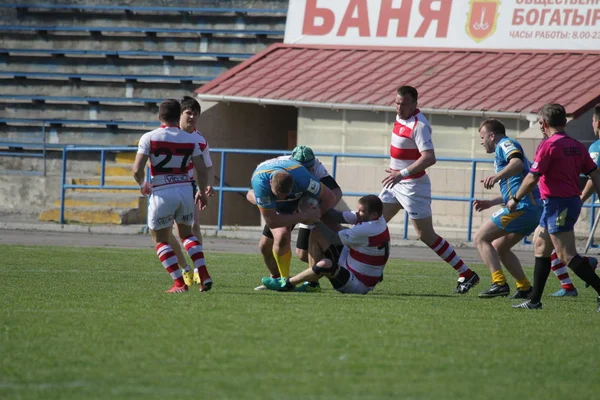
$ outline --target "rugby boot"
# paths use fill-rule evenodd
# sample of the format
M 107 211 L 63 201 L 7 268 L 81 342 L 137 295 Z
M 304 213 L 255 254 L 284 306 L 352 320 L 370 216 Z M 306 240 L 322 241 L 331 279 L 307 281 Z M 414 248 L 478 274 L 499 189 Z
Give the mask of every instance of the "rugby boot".
M 180 286 L 175 283 L 174 283 L 172 287 L 168 290 L 167 289 L 166 293 L 183 293 L 188 292 L 188 286 L 186 285 Z
M 533 288 L 531 285 L 530 288 L 526 290 L 517 290 L 513 295 L 508 298 L 512 299 L 529 299 L 531 296 Z
M 490 288 L 483 292 L 479 293 L 478 297 L 485 298 L 499 297 L 504 296 L 508 296 L 510 292 L 509 284 L 505 283 L 504 285 L 499 285 L 495 283 L 493 283 Z
M 304 282 L 303 284 L 297 287 L 295 287 L 295 291 L 298 292 L 308 292 L 312 293 L 321 291 L 321 288 L 319 282 Z
M 578 296 L 578 292 L 576 288 L 575 288 L 572 290 L 567 290 L 563 288 L 562 288 L 550 295 L 553 297 L 576 297 Z
M 456 288 L 454 292 L 456 293 L 463 294 L 467 293 L 470 289 L 479 283 L 480 279 L 477 273 L 473 272 L 473 275 L 469 278 L 461 277 L 458 279 Z
M 512 308 L 519 309 L 542 309 L 542 304 L 541 302 L 537 303 L 532 303 L 531 300 L 528 300 L 522 303 L 512 305 Z

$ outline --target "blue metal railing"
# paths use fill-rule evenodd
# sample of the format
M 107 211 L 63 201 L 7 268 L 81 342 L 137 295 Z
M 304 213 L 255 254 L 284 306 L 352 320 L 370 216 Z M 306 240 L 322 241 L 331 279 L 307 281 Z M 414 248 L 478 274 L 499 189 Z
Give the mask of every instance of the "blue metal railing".
M 120 147 L 82 146 L 64 146 L 62 160 L 61 203 L 60 208 L 60 223 L 64 225 L 65 193 L 66 189 L 127 189 L 138 190 L 138 185 L 124 186 L 105 185 L 106 154 L 110 152 L 132 152 L 137 151 L 137 147 L 127 146 Z M 72 152 L 100 152 L 101 172 L 100 185 L 87 185 L 67 184 L 66 178 L 68 154 Z M 268 156 L 291 154 L 290 150 L 262 150 L 213 148 L 211 154 L 220 154 L 221 160 L 219 172 L 219 185 L 213 188 L 219 193 L 217 219 L 217 229 L 221 230 L 223 226 L 224 193 L 230 192 L 245 193 L 250 189 L 246 187 L 231 187 L 225 185 L 227 155 L 232 154 L 240 154 L 253 155 L 260 154 Z M 472 240 L 473 217 L 473 203 L 475 199 L 477 164 L 493 164 L 492 160 L 484 159 L 438 157 L 437 162 L 467 163 L 471 165 L 469 196 L 465 197 L 445 196 L 432 196 L 432 200 L 445 201 L 464 202 L 469 203 L 468 219 L 466 237 L 467 242 Z M 331 175 L 336 179 L 338 162 L 339 157 L 350 158 L 373 159 L 388 159 L 389 155 L 356 154 L 325 152 L 316 152 L 315 155 L 319 157 L 331 157 L 332 161 Z M 587 208 L 591 208 L 590 219 L 590 230 L 593 225 L 596 210 L 600 205 L 594 202 L 583 205 Z M 405 211 L 403 238 L 408 239 L 409 218 Z M 344 196 L 363 196 L 371 193 L 365 192 L 352 192 L 344 191 Z

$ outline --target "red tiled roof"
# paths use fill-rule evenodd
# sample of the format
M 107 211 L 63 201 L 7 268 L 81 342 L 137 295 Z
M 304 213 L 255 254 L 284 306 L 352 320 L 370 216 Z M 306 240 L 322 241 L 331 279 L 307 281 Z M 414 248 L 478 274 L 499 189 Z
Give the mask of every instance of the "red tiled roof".
M 362 48 L 324 46 L 303 46 L 276 44 L 196 90 L 200 97 L 231 96 L 242 98 L 302 102 L 337 103 L 356 105 L 393 106 L 395 88 L 405 84 L 416 87 L 419 92 L 419 104 L 428 109 L 440 109 L 521 113 L 536 113 L 545 103 L 558 102 L 565 106 L 568 113 L 576 115 L 584 111 L 600 100 L 600 52 L 497 51 L 450 50 L 446 49 Z

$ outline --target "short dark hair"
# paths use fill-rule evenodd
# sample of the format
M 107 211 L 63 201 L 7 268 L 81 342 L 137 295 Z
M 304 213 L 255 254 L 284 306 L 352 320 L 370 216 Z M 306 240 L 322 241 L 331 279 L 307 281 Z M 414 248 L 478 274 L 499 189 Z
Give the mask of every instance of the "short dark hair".
M 199 115 L 201 112 L 201 107 L 197 100 L 189 96 L 183 96 L 181 100 L 181 113 L 185 112 L 186 110 L 190 110 L 193 112 L 197 112 Z
M 418 93 L 417 89 L 411 86 L 402 86 L 397 90 L 397 94 L 401 96 L 410 95 L 412 99 L 416 102 L 418 99 Z
M 165 122 L 172 122 L 178 124 L 181 112 L 181 108 L 180 104 L 177 100 L 173 99 L 169 99 L 162 101 L 159 107 L 159 117 L 160 121 Z
M 280 171 L 273 174 L 271 178 L 271 182 L 276 192 L 280 194 L 289 194 L 294 186 L 294 180 L 292 176 L 289 172 L 285 171 Z
M 600 120 L 600 103 L 598 103 L 594 108 L 594 115 L 597 120 Z
M 492 118 L 484 120 L 484 121 L 480 123 L 479 130 L 480 130 L 485 127 L 487 131 L 495 133 L 495 134 L 506 135 L 506 131 L 505 127 L 499 120 Z
M 565 108 L 559 104 L 556 103 L 552 104 L 547 104 L 543 106 L 539 113 L 540 117 L 552 128 L 558 128 L 563 127 L 567 124 L 566 113 Z
M 359 204 L 365 206 L 367 213 L 376 213 L 378 218 L 380 218 L 382 214 L 383 210 L 383 204 L 381 200 L 378 196 L 374 195 L 367 195 L 362 197 L 358 200 Z

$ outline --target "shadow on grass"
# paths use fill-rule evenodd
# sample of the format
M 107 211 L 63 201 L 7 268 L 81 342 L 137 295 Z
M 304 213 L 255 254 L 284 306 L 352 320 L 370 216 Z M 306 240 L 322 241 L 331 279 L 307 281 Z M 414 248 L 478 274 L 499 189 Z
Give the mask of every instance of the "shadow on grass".
M 434 298 L 459 298 L 464 297 L 459 295 L 427 293 L 379 293 L 373 292 L 365 295 L 359 294 L 348 294 L 340 293 L 332 289 L 326 288 L 321 291 L 316 293 L 292 292 L 280 292 L 265 290 L 258 291 L 250 290 L 228 290 L 227 294 L 239 295 L 266 296 L 278 295 L 287 296 L 317 296 L 336 297 L 358 299 L 363 299 L 367 300 L 372 298 L 377 299 L 394 298 L 411 297 Z
M 380 298 L 389 297 L 421 297 L 444 298 L 459 298 L 462 296 L 457 295 L 445 294 L 423 293 L 382 293 L 378 294 L 374 293 L 369 296 L 376 297 L 382 297 Z

